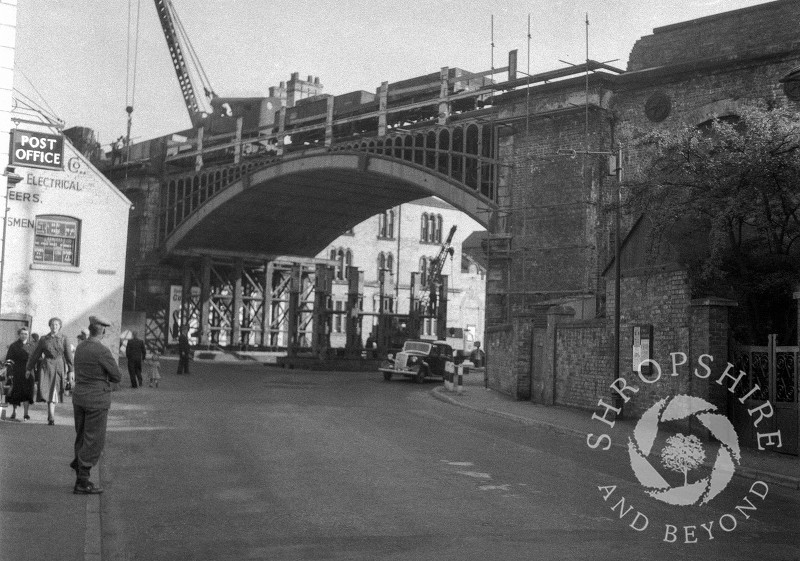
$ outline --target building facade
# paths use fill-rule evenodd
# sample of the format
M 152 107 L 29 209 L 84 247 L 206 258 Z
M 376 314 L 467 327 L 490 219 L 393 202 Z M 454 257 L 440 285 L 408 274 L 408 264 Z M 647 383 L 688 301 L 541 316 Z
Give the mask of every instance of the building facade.
M 691 293 L 689 274 L 676 263 L 650 259 L 634 229 L 637 217 L 622 215 L 622 248 L 619 310 L 620 318 L 619 373 L 614 363 L 615 277 L 612 266 L 616 243 L 613 200 L 619 183 L 609 172 L 607 156 L 616 152 L 628 132 L 699 126 L 717 117 L 736 117 L 740 107 L 755 103 L 800 109 L 797 69 L 800 64 L 800 3 L 781 0 L 658 28 L 635 43 L 626 70 L 595 72 L 586 79 L 569 79 L 536 85 L 528 92 L 511 92 L 500 97 L 500 119 L 522 123 L 499 142 L 501 155 L 510 165 L 501 180 L 510 188 L 509 221 L 491 236 L 487 293 L 487 374 L 491 386 L 516 398 L 593 409 L 601 398 L 612 403 L 610 384 L 618 375 L 635 384 L 638 376 L 633 365 L 646 340 L 648 357 L 667 365 L 671 352 L 685 352 L 693 364 L 702 353 L 731 360 L 727 313 L 735 303 Z M 662 395 L 688 393 L 706 398 L 726 412 L 725 395 L 715 395 L 716 388 L 682 375 L 665 379 L 658 389 L 640 392 L 625 404 L 625 412 L 636 416 Z M 637 153 L 626 153 L 621 166 L 630 171 L 637 169 Z M 796 391 L 789 405 L 797 409 Z
M 54 170 L 17 166 L 15 170 L 23 179 L 9 191 L 2 285 L 2 313 L 4 317 L 17 316 L 29 318 L 32 331 L 47 333 L 49 318 L 56 316 L 62 319 L 64 333 L 72 340 L 87 326 L 89 315 L 100 314 L 113 323 L 104 342 L 112 349 L 118 350 L 122 311 L 122 295 L 124 286 L 127 227 L 130 203 L 69 141 L 64 141 L 64 170 Z
M 409 313 L 411 273 L 420 273 L 422 284 L 426 283 L 436 258 L 452 227 L 456 227 L 452 241 L 454 252 L 447 260 L 442 271 L 448 278 L 448 311 L 447 328 L 454 328 L 454 339 L 464 339 L 463 344 L 470 348 L 473 340 L 482 340 L 484 329 L 485 287 L 485 269 L 481 264 L 462 251 L 462 242 L 472 233 L 482 229 L 478 223 L 439 199 L 430 197 L 392 208 L 359 224 L 338 238 L 316 257 L 333 260 L 336 264 L 332 306 L 335 313 L 346 310 L 348 283 L 346 276 L 346 266 L 355 266 L 362 272 L 363 296 L 362 345 L 366 341 L 377 321 L 378 312 L 405 314 Z M 334 313 L 331 330 L 331 347 L 345 347 L 345 315 Z M 421 337 L 436 339 L 436 319 L 425 319 L 421 328 Z M 384 271 L 382 289 L 380 273 Z

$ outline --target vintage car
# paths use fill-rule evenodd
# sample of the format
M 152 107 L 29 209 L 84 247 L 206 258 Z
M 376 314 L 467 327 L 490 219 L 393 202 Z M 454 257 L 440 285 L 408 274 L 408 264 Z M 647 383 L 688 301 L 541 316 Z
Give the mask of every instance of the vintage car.
M 422 383 L 428 377 L 439 377 L 443 378 L 454 371 L 453 350 L 451 346 L 441 341 L 407 340 L 402 349 L 394 356 L 390 355 L 379 370 L 383 373 L 385 381 L 390 381 L 393 375 L 412 377 L 416 383 Z

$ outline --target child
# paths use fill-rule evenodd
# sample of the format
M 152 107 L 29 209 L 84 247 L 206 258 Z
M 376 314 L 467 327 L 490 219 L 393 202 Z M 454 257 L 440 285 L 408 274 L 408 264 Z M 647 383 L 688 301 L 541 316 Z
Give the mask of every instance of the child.
M 157 351 L 153 351 L 145 362 L 145 364 L 149 377 L 149 387 L 153 388 L 153 383 L 155 383 L 155 387 L 158 388 L 159 380 L 161 379 L 160 372 L 160 365 L 159 361 L 160 355 Z

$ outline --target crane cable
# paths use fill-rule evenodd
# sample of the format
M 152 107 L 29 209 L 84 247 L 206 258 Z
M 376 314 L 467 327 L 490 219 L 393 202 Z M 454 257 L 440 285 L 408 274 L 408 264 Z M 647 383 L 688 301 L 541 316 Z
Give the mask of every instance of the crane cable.
M 167 5 L 174 21 L 177 33 L 180 35 L 181 41 L 185 46 L 191 62 L 191 66 L 197 75 L 204 90 L 205 97 L 212 100 L 216 95 L 197 53 L 181 19 L 175 7 L 171 1 L 167 0 Z
M 135 25 L 132 25 L 132 16 L 133 0 L 128 0 L 128 22 L 126 52 L 126 77 L 125 108 L 128 116 L 127 121 L 127 132 L 125 137 L 124 146 L 126 149 L 125 160 L 129 161 L 132 121 L 132 115 L 134 107 L 139 45 L 139 34 L 141 6 L 141 0 L 137 0 L 135 20 Z M 114 141 L 115 146 L 118 141 Z

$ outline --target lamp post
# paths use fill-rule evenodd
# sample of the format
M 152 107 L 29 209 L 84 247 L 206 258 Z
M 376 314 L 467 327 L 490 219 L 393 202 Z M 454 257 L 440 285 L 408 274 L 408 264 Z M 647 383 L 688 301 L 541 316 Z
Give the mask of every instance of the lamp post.
M 2 314 L 2 300 L 4 281 L 5 253 L 7 229 L 8 205 L 8 190 L 14 187 L 24 178 L 15 172 L 15 168 L 8 165 L 2 175 L 6 177 L 7 183 L 4 196 L 4 214 L 2 234 L 2 245 L 0 248 L 0 314 Z
M 621 242 L 620 238 L 621 224 L 621 187 L 623 179 L 623 150 L 621 146 L 616 152 L 606 151 L 585 151 L 581 153 L 588 155 L 602 155 L 608 157 L 608 174 L 617 177 L 617 184 L 614 195 L 614 232 L 615 236 L 614 269 L 614 341 L 613 366 L 614 380 L 620 376 L 620 347 L 621 335 L 620 331 L 621 315 L 620 297 L 621 277 Z M 556 152 L 560 155 L 566 155 L 574 158 L 579 153 L 574 150 L 560 149 Z M 621 413 L 617 416 L 621 418 Z

